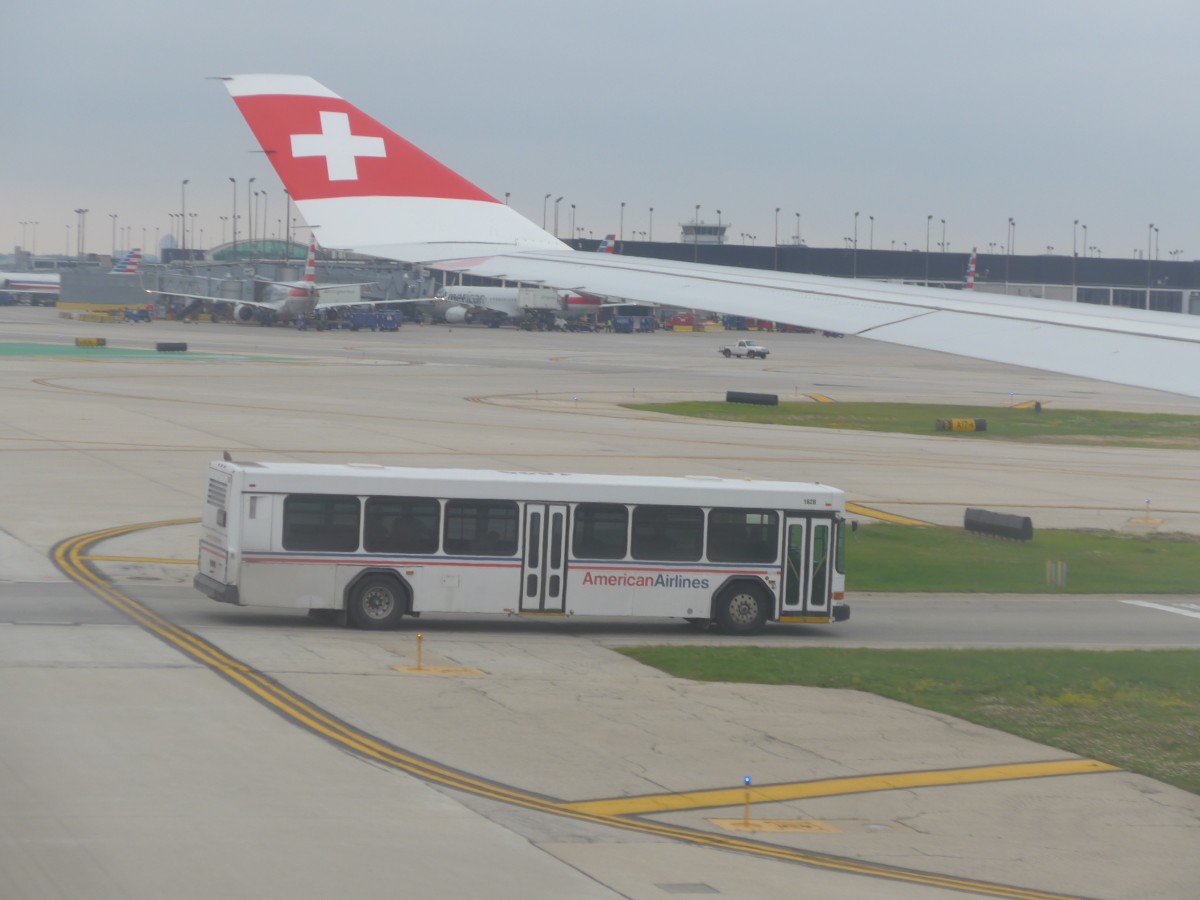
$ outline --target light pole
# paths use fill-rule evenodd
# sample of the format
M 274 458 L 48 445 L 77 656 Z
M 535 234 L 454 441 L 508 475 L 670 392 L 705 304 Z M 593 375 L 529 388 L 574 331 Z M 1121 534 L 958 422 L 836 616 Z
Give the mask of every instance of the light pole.
M 32 227 L 31 232 L 31 254 L 36 257 L 36 232 L 39 221 L 33 221 L 30 223 Z
M 857 252 L 859 211 L 855 211 L 854 216 L 853 246 L 852 253 L 852 277 L 857 278 Z
M 269 222 L 269 209 L 266 189 L 264 187 L 261 192 L 263 200 L 262 219 L 262 229 L 264 241 L 268 237 L 267 232 L 267 226 Z
M 27 245 L 27 233 L 26 229 L 29 224 L 29 221 L 20 221 L 19 223 L 22 227 L 22 231 L 21 246 L 23 250 Z
M 181 185 L 181 221 L 186 222 L 186 186 L 189 182 L 189 179 L 183 179 Z M 187 250 L 186 229 L 184 229 L 182 249 Z
M 942 226 L 942 235 L 941 248 L 943 253 L 947 252 L 946 239 L 946 221 L 943 217 L 940 221 Z
M 1083 241 L 1085 256 L 1089 255 L 1088 254 L 1088 248 L 1089 248 L 1087 232 L 1088 227 L 1086 224 L 1082 224 L 1083 237 Z
M 78 208 L 74 210 L 79 217 L 77 231 L 77 256 L 82 257 L 84 255 L 85 239 L 85 219 L 86 215 L 89 210 L 85 208 Z
M 509 201 L 511 194 L 511 192 L 505 192 L 505 205 L 507 206 L 509 205 Z
M 796 233 L 795 240 L 796 246 L 801 246 L 801 241 L 800 220 L 801 216 L 800 212 L 795 212 L 796 220 Z
M 147 228 L 143 225 L 142 230 L 143 238 L 141 244 L 144 253 L 147 249 L 146 244 Z
M 554 206 L 554 235 L 557 239 L 559 230 L 559 204 L 564 199 L 562 195 L 555 199 Z
M 873 238 L 874 216 L 870 214 L 869 219 L 869 250 L 873 250 Z
M 1010 281 L 1010 268 L 1011 258 L 1015 241 L 1015 220 L 1009 216 L 1007 225 L 1006 240 L 1005 281 L 1007 294 L 1009 279 Z
M 626 204 L 625 200 L 620 202 L 619 221 L 619 239 L 623 244 L 623 219 L 624 211 Z
M 570 227 L 570 233 L 573 238 L 575 234 L 576 206 L 575 202 L 569 205 L 571 210 Z
M 285 187 L 284 191 L 285 195 L 285 222 L 286 248 L 285 250 L 286 258 L 291 259 L 292 230 L 292 209 L 290 192 Z
M 720 231 L 722 211 L 717 208 L 718 224 L 717 241 L 720 242 Z
M 548 193 L 544 195 L 543 212 L 543 222 L 542 226 L 543 232 L 546 228 L 547 216 L 547 203 L 551 195 L 552 194 Z
M 232 243 L 234 246 L 234 254 L 236 257 L 237 227 L 236 221 L 237 215 L 236 211 L 237 205 L 236 179 L 233 177 L 228 177 L 232 185 L 233 194 L 231 215 L 232 231 Z
M 1152 248 L 1153 234 L 1155 227 L 1151 222 L 1148 227 L 1148 240 L 1146 253 L 1147 267 L 1147 286 L 1151 286 L 1151 261 L 1152 257 L 1151 252 Z
M 781 208 L 776 207 L 774 221 L 774 269 L 778 271 L 778 263 L 779 255 L 778 251 L 779 245 L 779 215 Z
M 247 185 L 247 204 L 248 210 L 247 227 L 249 238 L 249 242 L 251 253 L 253 253 L 253 246 L 255 237 L 254 226 L 254 220 L 252 200 L 252 186 L 256 177 L 249 177 Z
M 694 239 L 694 262 L 698 260 L 698 238 L 699 234 L 698 229 L 699 220 L 698 217 L 700 206 L 698 203 L 695 207 L 694 228 L 693 241 Z
M 654 208 L 650 206 L 649 211 L 649 220 L 648 239 L 651 243 L 653 239 L 652 235 L 653 227 L 653 216 Z
M 193 212 L 188 214 L 191 224 L 190 226 L 191 230 L 191 242 L 194 248 L 195 246 L 195 220 L 198 216 L 198 213 Z
M 931 214 L 927 216 L 927 235 L 926 244 L 925 267 L 925 278 L 924 280 L 925 286 L 928 286 L 929 280 L 929 264 L 930 242 L 930 229 L 933 216 Z
M 112 245 L 111 256 L 115 261 L 116 253 L 116 231 L 118 214 L 108 214 L 111 220 L 112 230 Z
M 226 242 L 226 232 L 227 224 L 229 217 L 221 215 L 223 216 L 219 216 L 219 220 L 221 221 L 222 233 L 221 242 L 223 246 Z
M 1080 221 L 1077 218 L 1073 223 L 1072 246 L 1072 285 L 1076 284 L 1076 262 L 1078 254 L 1076 241 L 1077 237 L 1077 229 Z

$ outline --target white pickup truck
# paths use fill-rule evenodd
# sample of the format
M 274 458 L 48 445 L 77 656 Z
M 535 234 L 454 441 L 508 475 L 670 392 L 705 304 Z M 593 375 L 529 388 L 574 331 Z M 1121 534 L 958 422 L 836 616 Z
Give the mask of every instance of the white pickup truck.
M 767 348 L 755 340 L 740 340 L 735 344 L 723 346 L 717 349 L 727 358 L 735 356 L 740 357 L 765 359 L 769 352 Z

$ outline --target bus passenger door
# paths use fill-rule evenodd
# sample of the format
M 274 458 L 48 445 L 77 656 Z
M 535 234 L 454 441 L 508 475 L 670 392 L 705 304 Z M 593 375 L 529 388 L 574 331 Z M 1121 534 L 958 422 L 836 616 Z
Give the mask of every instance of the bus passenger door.
M 525 512 L 525 543 L 522 573 L 520 607 L 521 611 L 538 612 L 562 612 L 564 608 L 565 578 L 567 539 L 567 506 L 558 504 L 527 504 Z
M 806 539 L 808 519 L 787 517 L 785 521 L 785 536 L 783 586 L 780 615 L 800 615 L 804 607 L 806 564 Z
M 815 615 L 824 617 L 828 615 L 832 558 L 832 524 L 829 520 L 789 517 L 785 520 L 786 538 L 784 564 L 783 600 L 780 615 Z
M 807 614 L 825 616 L 829 615 L 830 588 L 833 558 L 833 522 L 823 519 L 810 522 L 809 559 L 809 583 L 805 606 Z

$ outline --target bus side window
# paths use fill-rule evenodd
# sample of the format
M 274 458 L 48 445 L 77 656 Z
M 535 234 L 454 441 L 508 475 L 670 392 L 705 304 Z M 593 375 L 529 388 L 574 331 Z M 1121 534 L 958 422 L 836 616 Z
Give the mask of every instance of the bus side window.
M 625 558 L 628 539 L 628 510 L 623 504 L 581 503 L 575 507 L 572 534 L 572 556 L 577 559 L 621 559 Z
M 446 504 L 444 528 L 445 532 L 443 545 L 446 554 L 458 555 L 511 556 L 516 554 L 518 546 L 519 522 L 518 505 L 511 501 L 473 500 L 449 500 Z
M 439 501 L 431 498 L 375 496 L 367 499 L 366 505 L 364 547 L 367 552 L 382 553 L 430 554 L 437 552 L 440 511 Z
M 340 552 L 353 552 L 359 549 L 359 521 L 361 504 L 357 497 L 337 495 L 289 495 L 284 502 L 282 543 L 285 550 Z
M 634 559 L 677 561 L 695 561 L 701 559 L 703 543 L 704 511 L 698 507 L 666 506 L 648 506 L 639 506 L 634 509 L 631 554 Z
M 764 563 L 775 562 L 778 554 L 779 530 L 779 517 L 775 512 L 768 510 L 744 509 L 713 509 L 709 511 L 708 530 L 707 559 L 716 562 L 751 562 Z

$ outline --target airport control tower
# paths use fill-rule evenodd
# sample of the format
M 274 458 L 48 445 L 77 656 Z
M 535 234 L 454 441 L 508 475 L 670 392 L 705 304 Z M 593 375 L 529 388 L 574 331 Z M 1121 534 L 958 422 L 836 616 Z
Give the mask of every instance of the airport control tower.
M 712 224 L 694 221 L 681 224 L 682 233 L 680 242 L 686 244 L 695 244 L 718 245 L 725 243 L 725 233 L 729 227 L 729 223 Z

